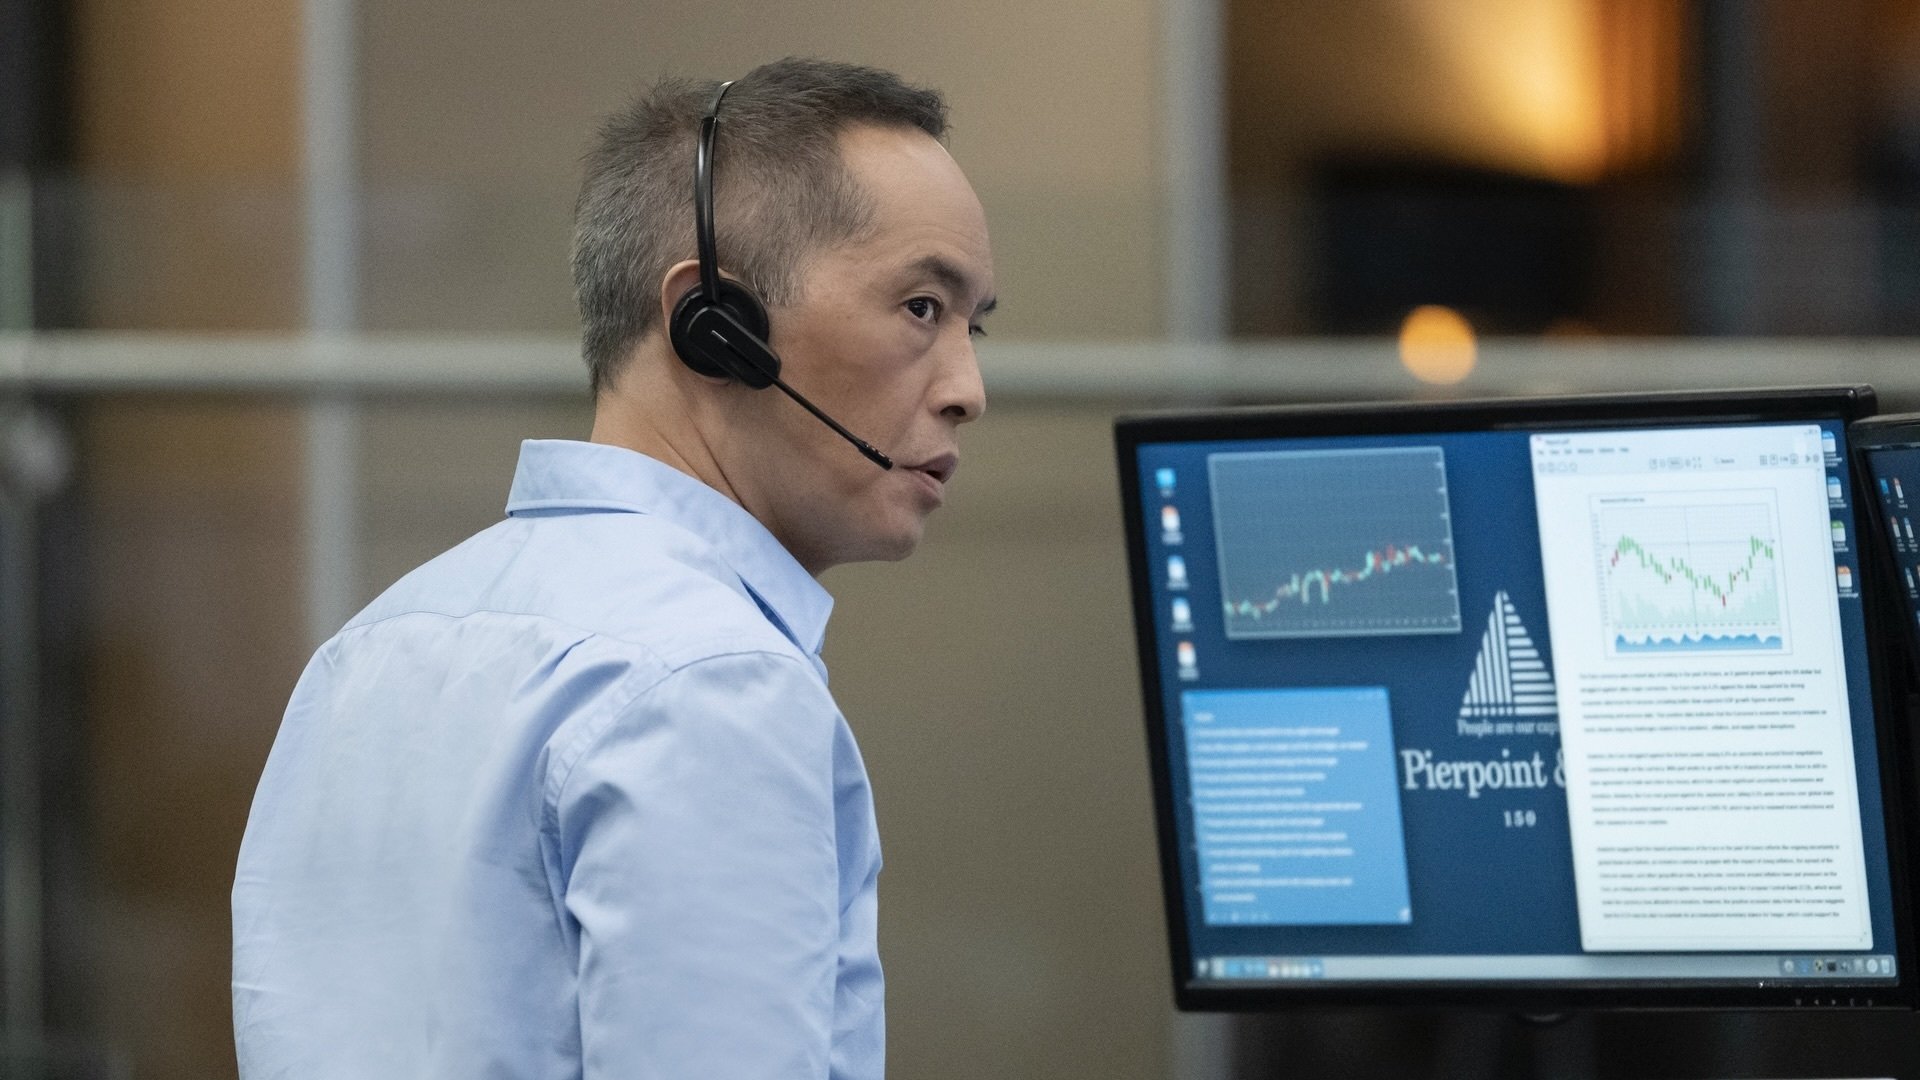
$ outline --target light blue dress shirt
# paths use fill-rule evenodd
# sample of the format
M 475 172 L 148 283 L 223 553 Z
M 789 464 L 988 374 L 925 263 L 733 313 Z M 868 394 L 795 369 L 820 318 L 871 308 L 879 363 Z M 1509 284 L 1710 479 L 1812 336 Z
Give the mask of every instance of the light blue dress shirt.
M 832 599 L 750 514 L 711 488 L 633 451 L 595 444 L 537 440 L 524 445 L 504 520 L 403 578 L 318 651 L 295 689 L 254 800 L 235 875 L 233 999 L 242 1078 L 353 1078 L 357 1080 L 879 1078 L 883 1072 L 883 981 L 876 949 L 876 879 L 881 861 L 867 776 L 849 727 L 830 697 L 819 652 Z

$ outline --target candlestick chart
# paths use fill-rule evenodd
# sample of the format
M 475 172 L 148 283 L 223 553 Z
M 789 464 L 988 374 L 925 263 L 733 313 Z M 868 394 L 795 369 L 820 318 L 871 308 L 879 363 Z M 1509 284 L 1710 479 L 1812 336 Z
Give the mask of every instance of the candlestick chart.
M 1461 629 L 1443 450 L 1431 447 L 1215 454 L 1209 460 L 1224 625 L 1227 636 L 1234 639 L 1456 633 Z
M 1609 655 L 1628 656 L 1653 653 L 1787 650 L 1788 639 L 1781 583 L 1776 508 L 1766 499 L 1729 502 L 1712 493 L 1674 493 L 1653 504 L 1614 505 L 1602 502 L 1593 507 L 1594 540 Z

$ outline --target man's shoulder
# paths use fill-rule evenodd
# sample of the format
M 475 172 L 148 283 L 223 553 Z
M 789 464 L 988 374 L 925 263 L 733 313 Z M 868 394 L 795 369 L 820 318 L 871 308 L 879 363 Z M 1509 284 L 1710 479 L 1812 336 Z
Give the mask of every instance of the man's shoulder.
M 647 650 L 673 669 L 716 654 L 755 650 L 798 655 L 798 649 L 770 622 L 737 575 L 702 538 L 663 518 L 633 513 L 592 513 L 509 518 L 479 533 L 405 575 L 350 622 L 346 631 L 394 632 L 413 615 L 457 620 L 476 617 L 538 620 Z

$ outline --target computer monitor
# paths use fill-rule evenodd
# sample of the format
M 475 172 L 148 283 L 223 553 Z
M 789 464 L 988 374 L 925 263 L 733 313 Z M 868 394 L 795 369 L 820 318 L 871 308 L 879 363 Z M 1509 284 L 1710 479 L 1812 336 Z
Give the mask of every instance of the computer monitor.
M 1880 583 L 1863 569 L 1846 424 L 1872 410 L 1870 389 L 1837 389 L 1231 410 L 1115 422 L 1176 997 L 1183 1009 L 1243 1009 L 1315 1004 L 1467 1005 L 1534 1012 L 1597 1007 L 1912 1007 L 1912 928 L 1902 861 L 1906 760 L 1863 598 Z
M 1905 657 L 1908 661 L 1909 687 L 1920 674 L 1920 534 L 1914 530 L 1920 515 L 1920 413 L 1871 417 L 1854 424 L 1850 434 L 1871 494 L 1864 508 L 1869 526 L 1880 540 L 1881 566 L 1890 578 Z

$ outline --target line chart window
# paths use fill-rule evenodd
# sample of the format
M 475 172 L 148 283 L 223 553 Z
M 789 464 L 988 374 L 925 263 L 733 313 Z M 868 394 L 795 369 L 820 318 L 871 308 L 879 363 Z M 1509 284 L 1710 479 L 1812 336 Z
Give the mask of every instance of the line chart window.
M 1600 562 L 1608 652 L 1616 656 L 1663 652 L 1790 651 L 1780 573 L 1777 500 L 1772 490 L 1696 491 L 1624 498 L 1595 497 L 1591 506 L 1596 552 Z
M 1874 947 L 1837 568 L 1848 553 L 1836 551 L 1830 468 L 1817 425 L 1785 424 L 1733 428 L 1596 431 L 1532 436 L 1536 507 L 1556 676 L 1581 944 L 1586 952 L 1723 952 Z
M 1232 639 L 1288 638 L 1460 633 L 1461 627 L 1444 454 L 1439 446 L 1355 450 L 1219 453 L 1208 456 L 1225 634 Z

